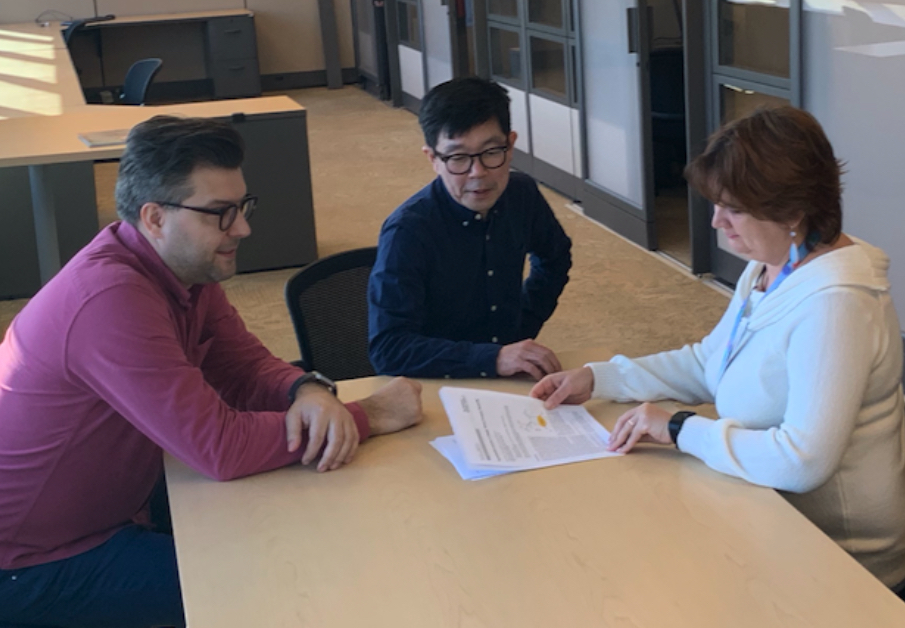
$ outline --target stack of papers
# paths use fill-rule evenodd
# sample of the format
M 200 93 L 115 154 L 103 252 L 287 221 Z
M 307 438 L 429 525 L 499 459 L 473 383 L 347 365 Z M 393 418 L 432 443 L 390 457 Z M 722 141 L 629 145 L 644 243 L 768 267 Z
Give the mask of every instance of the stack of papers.
M 125 144 L 130 129 L 118 129 L 83 133 L 78 134 L 78 138 L 89 147 L 96 147 L 118 145 Z
M 455 435 L 437 438 L 430 444 L 452 463 L 463 479 L 474 480 L 507 473 L 621 455 L 606 449 L 609 433 L 582 406 L 564 405 L 547 411 L 540 400 L 525 396 L 482 390 L 442 387 L 439 394 Z

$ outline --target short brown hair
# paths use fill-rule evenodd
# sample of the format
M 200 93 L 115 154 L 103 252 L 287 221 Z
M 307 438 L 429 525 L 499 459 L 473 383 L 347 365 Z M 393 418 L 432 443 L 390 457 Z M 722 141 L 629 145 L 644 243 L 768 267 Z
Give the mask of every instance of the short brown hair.
M 789 225 L 802 215 L 807 235 L 823 243 L 834 243 L 841 233 L 842 219 L 841 201 L 843 164 L 835 157 L 830 143 L 817 120 L 809 113 L 791 106 L 761 108 L 746 116 L 725 125 L 712 135 L 704 152 L 686 167 L 685 176 L 689 183 L 711 202 L 720 203 L 731 199 L 733 206 L 760 219 Z

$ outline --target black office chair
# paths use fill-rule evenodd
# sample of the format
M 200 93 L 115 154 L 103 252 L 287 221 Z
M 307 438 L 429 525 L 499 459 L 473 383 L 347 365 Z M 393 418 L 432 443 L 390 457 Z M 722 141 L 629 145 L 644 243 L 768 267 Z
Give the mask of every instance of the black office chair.
M 65 44 L 69 47 L 73 38 L 77 32 L 81 29 L 88 23 L 92 21 L 89 17 L 84 19 L 77 19 L 70 22 L 63 31 L 62 34 Z
M 150 85 L 162 66 L 162 60 L 158 58 L 149 58 L 135 62 L 128 70 L 124 80 L 124 84 L 119 97 L 120 104 L 129 105 L 143 105 Z
M 370 376 L 376 374 L 368 356 L 368 316 L 367 289 L 370 272 L 376 258 L 376 246 L 347 251 L 319 259 L 300 270 L 286 284 L 285 295 L 299 345 L 301 357 L 299 365 L 306 370 L 318 370 L 331 379 L 338 380 Z

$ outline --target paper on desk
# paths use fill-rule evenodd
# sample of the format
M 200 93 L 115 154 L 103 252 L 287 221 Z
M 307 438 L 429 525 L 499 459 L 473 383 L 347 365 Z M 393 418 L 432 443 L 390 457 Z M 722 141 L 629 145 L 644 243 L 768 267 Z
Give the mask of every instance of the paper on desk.
M 456 436 L 441 436 L 429 443 L 454 466 L 462 479 L 469 480 L 477 480 L 498 475 L 506 474 L 514 472 L 513 470 L 497 469 L 493 470 L 481 469 L 476 469 L 469 467 L 456 440 Z
M 96 147 L 118 145 L 125 144 L 130 129 L 117 129 L 92 132 L 79 133 L 78 138 L 89 147 Z
M 525 396 L 483 390 L 443 387 L 439 393 L 467 466 L 473 470 L 524 470 L 620 455 L 605 449 L 610 433 L 592 417 L 583 406 L 565 405 L 547 411 L 540 400 Z

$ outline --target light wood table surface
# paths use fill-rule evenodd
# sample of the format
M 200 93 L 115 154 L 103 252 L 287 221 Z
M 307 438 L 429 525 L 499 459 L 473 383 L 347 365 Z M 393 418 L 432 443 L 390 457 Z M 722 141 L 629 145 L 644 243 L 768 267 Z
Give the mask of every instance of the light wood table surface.
M 707 469 L 702 463 L 669 447 L 648 446 L 626 456 L 514 474 L 472 482 L 461 480 L 450 464 L 428 445 L 430 439 L 452 433 L 436 393 L 442 384 L 528 392 L 528 381 L 424 381 L 425 419 L 422 425 L 398 434 L 374 438 L 361 446 L 353 465 L 323 475 L 298 466 L 223 484 L 208 480 L 171 457 L 165 462 L 188 625 L 192 628 L 267 626 L 333 628 L 388 627 L 697 627 L 897 627 L 905 625 L 905 605 L 774 491 L 756 487 Z M 369 378 L 340 383 L 340 394 L 346 401 L 367 395 L 388 379 Z M 591 401 L 587 408 L 609 428 L 626 406 Z M 576 366 L 605 352 L 563 354 L 563 364 Z
M 86 101 L 68 51 L 63 42 L 58 23 L 45 27 L 32 23 L 27 24 L 0 25 L 0 120 L 34 116 L 56 116 L 72 109 L 84 106 Z
M 130 128 L 156 115 L 173 115 L 197 117 L 227 117 L 237 113 L 251 115 L 302 111 L 303 107 L 287 96 L 270 96 L 254 98 L 197 102 L 160 106 L 141 106 L 85 105 L 68 109 L 63 116 L 31 116 L 0 121 L 0 167 L 23 166 L 116 158 L 122 154 L 125 145 L 119 145 L 90 148 L 77 137 L 80 133 Z

